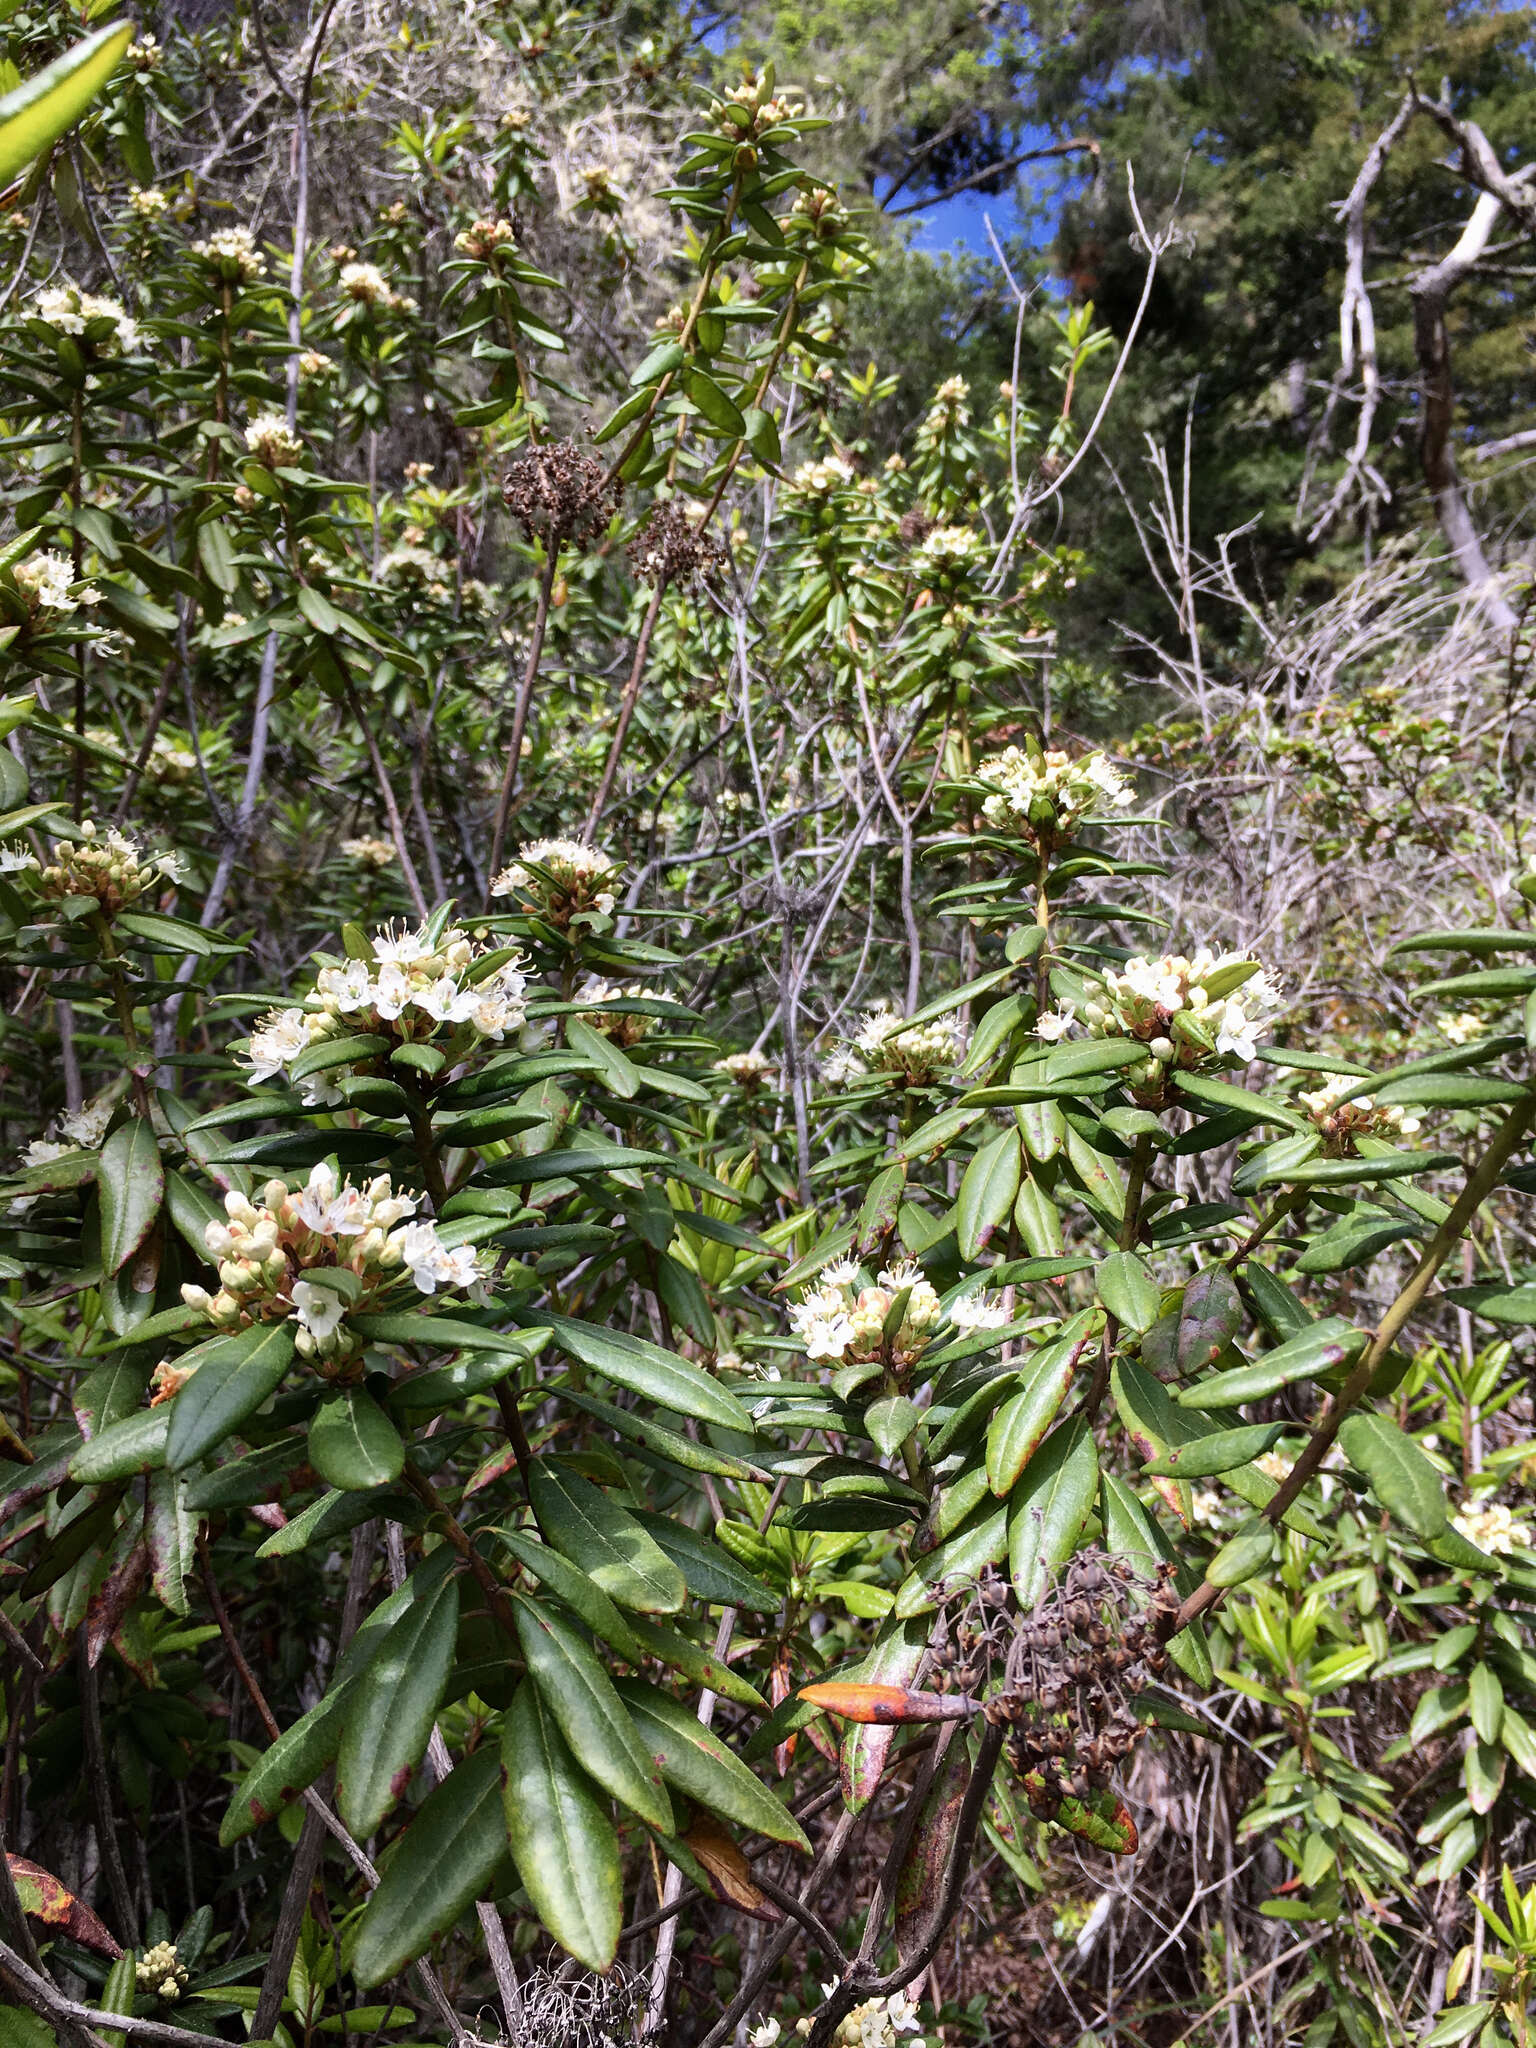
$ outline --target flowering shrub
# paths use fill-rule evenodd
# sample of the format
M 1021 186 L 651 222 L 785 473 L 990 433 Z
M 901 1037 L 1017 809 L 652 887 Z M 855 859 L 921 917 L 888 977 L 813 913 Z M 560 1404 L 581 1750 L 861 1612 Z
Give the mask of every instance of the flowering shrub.
M 1019 308 L 1016 388 L 953 373 L 908 413 L 893 376 L 846 353 L 876 247 L 809 160 L 817 116 L 765 69 L 684 111 L 675 75 L 701 48 L 581 5 L 557 18 L 474 9 L 381 39 L 337 9 L 244 46 L 244 17 L 118 54 L 28 210 L 0 335 L 8 529 L 0 542 L 0 1060 L 9 1170 L 0 1187 L 0 1630 L 4 1643 L 0 1976 L 48 2035 L 175 2031 L 227 2040 L 518 2037 L 529 2010 L 659 2040 L 885 2044 L 988 2026 L 942 1988 L 997 1901 L 1108 2002 L 1088 2030 L 1152 2039 L 1177 2006 L 1193 2029 L 1272 1972 L 1288 2040 L 1465 2039 L 1500 2022 L 1450 1958 L 1519 1842 L 1536 1774 L 1529 1429 L 1532 880 L 1515 861 L 1486 924 L 1394 932 L 1391 1042 L 1353 1023 L 1339 984 L 1278 983 L 1261 917 L 1220 948 L 1190 913 L 1144 953 L 1168 830 L 1130 816 L 1150 775 L 1083 742 L 1059 602 L 1083 565 L 1042 515 L 1082 444 L 1084 375 L 1112 339 L 1089 309 Z M 1093 1942 L 1154 1863 L 1188 1884 L 1154 1950 L 1094 1977 Z M 1197 1734 L 1228 1812 L 1220 1954 L 1198 1927 L 1217 1819 L 1168 1792 Z M 259 212 L 234 163 L 251 146 L 314 182 Z M 31 77 L 64 30 L 28 8 L 4 24 Z M 388 77 L 379 95 L 330 73 L 331 35 Z M 1536 1955 L 1536 1917 L 1518 1892 L 1494 1943 Z M 644 188 L 673 115 L 682 163 L 660 199 Z M 1413 2006 L 1438 1971 L 1451 2021 Z M 1266 1946 L 1274 1918 L 1328 1931 Z

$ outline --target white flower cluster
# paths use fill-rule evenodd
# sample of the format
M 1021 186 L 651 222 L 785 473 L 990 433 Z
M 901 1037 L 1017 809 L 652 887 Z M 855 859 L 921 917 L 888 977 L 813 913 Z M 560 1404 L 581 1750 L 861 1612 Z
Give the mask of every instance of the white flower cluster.
M 1009 1315 L 1002 1301 L 977 1291 L 957 1299 L 944 1316 L 937 1293 L 914 1262 L 902 1261 L 879 1273 L 874 1285 L 864 1284 L 861 1267 L 850 1259 L 827 1266 L 817 1285 L 788 1310 L 789 1320 L 809 1359 L 834 1362 L 867 1360 L 881 1355 L 885 1322 L 901 1293 L 908 1292 L 901 1323 L 891 1342 L 892 1357 L 909 1364 L 930 1341 L 936 1326 L 945 1318 L 956 1334 L 1005 1325 Z
M 917 2001 L 901 1992 L 884 1999 L 875 1999 L 859 2004 L 842 2020 L 832 2038 L 836 2048 L 897 2048 L 901 2036 L 918 2034 Z M 775 2048 L 785 2037 L 779 2020 L 770 2018 L 758 2026 L 748 2037 L 751 2048 Z M 814 2028 L 814 2014 L 796 2020 L 795 2035 L 806 2039 Z M 829 1999 L 837 1986 L 823 1984 L 823 1994 Z M 921 2038 L 907 2043 L 905 2048 L 924 2048 Z
M 1245 1062 L 1256 1056 L 1256 1036 L 1281 1001 L 1280 989 L 1255 959 L 1239 954 L 1216 955 L 1202 947 L 1193 958 L 1166 955 L 1158 959 L 1131 958 L 1122 972 L 1102 975 L 1099 995 L 1085 1002 L 1081 1019 L 1070 1001 L 1041 1017 L 1036 1028 L 1040 1038 L 1058 1042 L 1080 1023 L 1091 1038 L 1124 1037 L 1143 1041 L 1149 1055 L 1144 1067 L 1130 1070 L 1133 1087 L 1160 1091 L 1170 1069 L 1197 1067 L 1228 1053 Z
M 914 552 L 913 565 L 920 573 L 939 574 L 953 573 L 980 562 L 988 551 L 984 536 L 970 528 L 961 526 L 938 526 L 931 529 Z
M 388 926 L 373 935 L 370 957 L 319 969 L 314 990 L 304 1003 L 269 1012 L 251 1034 L 245 1062 L 253 1084 L 281 1075 L 310 1044 L 327 1037 L 376 1032 L 402 1043 L 430 1040 L 446 1025 L 452 1035 L 444 1049 L 450 1061 L 463 1058 L 482 1041 L 498 1042 L 524 1024 L 526 979 L 520 957 L 503 949 L 478 948 L 461 929 L 452 926 L 432 941 L 422 929 Z M 323 1073 L 302 1081 L 306 1107 L 327 1106 L 343 1098 Z
M 295 1345 L 301 1356 L 341 1362 L 357 1354 L 362 1343 L 345 1325 L 349 1308 L 367 1309 L 376 1294 L 408 1274 L 418 1293 L 431 1296 L 438 1288 L 472 1289 L 484 1277 L 472 1246 L 446 1247 L 430 1221 L 414 1219 L 418 1198 L 395 1190 L 387 1173 L 360 1188 L 338 1178 L 335 1168 L 321 1161 L 297 1191 L 281 1180 L 268 1181 L 256 1202 L 233 1190 L 224 1197 L 227 1221 L 208 1224 L 205 1244 L 218 1264 L 218 1293 L 190 1283 L 181 1287 L 183 1301 L 220 1328 L 245 1327 L 256 1321 L 296 1320 Z M 155 1376 L 156 1401 L 171 1398 L 191 1375 L 168 1360 Z
M 458 233 L 454 242 L 455 249 L 472 257 L 483 260 L 504 249 L 515 247 L 516 236 L 513 224 L 504 218 L 479 218 L 469 228 Z
M 127 203 L 132 214 L 142 221 L 151 221 L 160 219 L 169 211 L 170 203 L 169 195 L 159 188 L 151 187 L 139 187 L 129 193 Z
M 1329 1082 L 1315 1091 L 1299 1091 L 1297 1099 L 1306 1109 L 1333 1156 L 1354 1156 L 1355 1142 L 1361 1135 L 1412 1137 L 1422 1129 L 1421 1119 L 1391 1105 L 1378 1105 L 1370 1095 L 1357 1096 L 1345 1103 L 1340 1100 L 1352 1083 L 1346 1078 Z
M 844 457 L 834 454 L 821 458 L 807 461 L 799 465 L 788 480 L 790 489 L 802 495 L 824 497 L 852 485 L 855 475 L 853 467 Z
M 388 551 L 379 562 L 375 581 L 437 604 L 453 604 L 456 594 L 465 613 L 489 617 L 500 608 L 496 590 L 477 579 L 465 578 L 456 585 L 454 564 L 409 538 Z M 422 529 L 414 526 L 406 532 L 419 534 Z
M 964 1053 L 964 1036 L 958 1020 L 953 1015 L 910 1026 L 891 1005 L 883 1003 L 870 1007 L 854 1040 L 835 1051 L 822 1065 L 823 1079 L 833 1087 L 850 1087 L 881 1076 L 893 1087 L 925 1086 L 952 1072 Z
M 103 1093 L 77 1111 L 65 1111 L 55 1118 L 44 1137 L 30 1141 L 23 1150 L 21 1164 L 23 1168 L 34 1168 L 48 1165 L 76 1149 L 97 1150 L 101 1146 L 116 1106 L 115 1098 Z M 26 1214 L 39 1198 L 36 1194 L 14 1197 L 8 1206 L 11 1214 Z
M 188 1971 L 180 1961 L 175 1944 L 162 1941 L 149 1947 L 135 1965 L 135 1984 L 139 1991 L 148 1992 L 167 2002 L 177 2000 L 188 1981 Z
M 783 121 L 798 118 L 806 112 L 804 102 L 785 93 L 769 94 L 765 92 L 766 80 L 754 77 L 730 89 L 723 95 L 717 121 L 726 134 L 737 138 L 743 134 L 759 135 Z M 728 107 L 745 108 L 753 118 L 751 129 L 744 131 L 726 111 Z
M 144 854 L 136 843 L 112 826 L 103 834 L 89 818 L 80 825 L 81 840 L 57 842 L 51 863 L 40 868 L 26 848 L 4 849 L 3 864 L 10 873 L 37 868 L 37 887 L 44 898 L 57 902 L 70 897 L 94 897 L 102 914 L 108 917 L 131 905 L 161 881 L 178 879 L 181 858 L 173 853 Z
M 915 444 L 919 453 L 930 453 L 947 434 L 965 428 L 970 422 L 970 386 L 965 378 L 958 375 L 945 380 L 938 386 L 929 410 L 918 429 Z
M 1453 1527 L 1468 1541 L 1489 1554 L 1509 1554 L 1516 1548 L 1529 1547 L 1532 1539 L 1529 1526 L 1516 1520 L 1507 1506 L 1495 1500 L 1481 1503 L 1467 1499 L 1450 1519 Z
M 772 1059 L 762 1051 L 750 1049 L 728 1055 L 713 1064 L 713 1070 L 748 1094 L 770 1087 L 777 1079 L 777 1069 Z
M 563 929 L 577 915 L 594 913 L 604 918 L 611 915 L 615 907 L 620 864 L 588 843 L 552 837 L 527 843 L 519 849 L 519 858 L 494 879 L 492 896 L 520 896 L 526 908 Z
M 334 375 L 336 367 L 334 360 L 323 352 L 311 349 L 300 354 L 298 361 L 300 383 L 317 382 L 327 380 Z
M 654 1016 L 637 1012 L 621 1012 L 601 1009 L 602 1004 L 647 997 L 655 993 L 637 982 L 622 986 L 608 983 L 596 977 L 591 977 L 576 991 L 575 1000 L 583 1006 L 591 1006 L 590 1012 L 584 1011 L 583 1022 L 622 1048 L 632 1047 L 652 1031 L 658 1021 Z
M 391 841 L 372 835 L 343 839 L 340 850 L 346 858 L 365 868 L 380 870 L 396 861 L 396 849 Z
M 1471 1012 L 1460 1012 L 1440 1017 L 1437 1021 L 1437 1027 L 1440 1033 L 1451 1045 L 1458 1046 L 1465 1045 L 1485 1035 L 1487 1028 L 1482 1018 Z
M 58 333 L 86 340 L 94 357 L 103 358 L 132 352 L 139 340 L 138 324 L 117 299 L 82 291 L 72 284 L 42 289 L 29 304 L 31 315 Z
M 101 601 L 100 592 L 90 583 L 75 583 L 73 567 L 68 557 L 56 550 L 38 550 L 12 565 L 10 573 L 13 584 L 34 615 L 43 610 L 69 614 L 84 606 L 93 606 Z
M 338 283 L 344 296 L 356 303 L 389 311 L 414 313 L 418 309 L 417 300 L 395 291 L 378 265 L 364 261 L 349 261 L 341 267 Z
M 1071 840 L 1080 824 L 1113 809 L 1124 810 L 1134 802 L 1134 790 L 1119 769 L 1100 751 L 1074 759 L 1063 751 L 1010 746 L 1000 755 L 981 763 L 974 778 L 990 791 L 981 804 L 984 818 L 997 829 L 1018 832 L 1034 846 L 1049 849 Z
M 227 282 L 250 283 L 260 279 L 267 274 L 267 259 L 257 248 L 253 232 L 244 226 L 216 230 L 205 239 L 192 243 L 192 253 L 203 260 L 218 277 Z
M 284 415 L 273 410 L 255 416 L 245 429 L 244 437 L 247 449 L 265 468 L 272 469 L 299 465 L 304 453 L 304 442 L 289 426 Z

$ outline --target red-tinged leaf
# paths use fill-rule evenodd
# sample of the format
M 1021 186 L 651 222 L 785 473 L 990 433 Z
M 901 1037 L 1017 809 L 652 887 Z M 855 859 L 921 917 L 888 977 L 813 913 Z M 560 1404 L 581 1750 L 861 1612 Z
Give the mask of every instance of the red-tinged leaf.
M 461 1498 L 467 1499 L 474 1493 L 506 1476 L 515 1467 L 516 1457 L 514 1449 L 508 1446 L 489 1455 L 474 1472 L 465 1487 Z
M 776 1709 L 788 1696 L 791 1690 L 788 1650 L 782 1648 L 776 1655 L 770 1671 L 768 1692 L 771 1706 Z M 799 1738 L 792 1732 L 785 1741 L 776 1746 L 773 1757 L 776 1773 L 781 1777 L 788 1774 Z
M 24 1914 L 61 1930 L 82 1945 L 115 1960 L 123 1956 L 123 1950 L 93 1911 L 68 1891 L 61 1881 L 43 1868 L 19 1856 L 9 1853 L 6 1859 Z
M 782 1919 L 782 1914 L 752 1880 L 750 1867 L 742 1851 L 726 1831 L 711 1817 L 701 1814 L 696 1816 L 681 1840 L 711 1879 L 720 1898 L 753 1917 L 772 1923 Z
M 941 1894 L 970 1777 L 970 1765 L 963 1738 L 955 1740 L 930 1789 L 897 1881 L 894 1934 L 899 1960 L 906 1963 L 918 1949 L 927 1907 Z
M 1061 1795 L 1058 1805 L 1049 1792 L 1041 1772 L 1031 1770 L 1021 1781 L 1032 1812 L 1040 1819 L 1054 1820 L 1057 1825 L 1111 1854 L 1128 1855 L 1136 1852 L 1139 1839 L 1136 1825 L 1123 1800 L 1107 1788 L 1083 1802 L 1069 1795 Z
M 121 1564 L 114 1569 L 91 1600 L 86 1615 L 87 1662 L 94 1667 L 113 1636 L 117 1631 L 145 1576 L 149 1565 L 148 1543 L 141 1538 L 133 1547 Z
M 917 1691 L 898 1685 L 832 1681 L 801 1688 L 797 1697 L 825 1711 L 849 1720 L 882 1725 L 969 1719 L 976 1710 L 971 1700 L 963 1694 L 943 1695 Z

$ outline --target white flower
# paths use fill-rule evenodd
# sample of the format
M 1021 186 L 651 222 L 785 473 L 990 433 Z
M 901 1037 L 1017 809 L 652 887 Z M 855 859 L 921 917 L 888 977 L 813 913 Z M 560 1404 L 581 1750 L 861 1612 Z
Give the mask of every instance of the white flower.
M 1492 1501 L 1480 1503 L 1468 1498 L 1451 1518 L 1452 1526 L 1467 1540 L 1487 1553 L 1508 1554 L 1516 1547 L 1530 1547 L 1532 1534 L 1526 1525 L 1515 1520 L 1509 1508 L 1502 1503 Z
M 338 1183 L 336 1170 L 322 1160 L 312 1169 L 306 1186 L 293 1201 L 297 1219 L 316 1234 L 330 1236 L 359 1234 L 368 1227 L 369 1220 L 363 1196 L 350 1182 Z
M 466 997 L 453 977 L 445 973 L 434 981 L 412 991 L 411 1002 L 439 1022 L 460 1021 L 473 1009 L 475 998 L 472 993 Z
M 95 1149 L 100 1146 L 105 1136 L 116 1106 L 115 1102 L 103 1097 L 99 1097 L 77 1111 L 63 1113 L 58 1120 L 58 1127 L 63 1137 L 75 1145 L 84 1149 Z
M 393 863 L 397 856 L 395 847 L 391 842 L 376 836 L 364 836 L 341 841 L 341 853 L 361 866 L 374 869 L 381 869 Z
M 749 2036 L 749 2048 L 774 2048 L 780 2039 L 782 2030 L 779 2021 L 775 2018 L 769 2018 L 760 2024 Z
M 18 591 L 36 609 L 56 610 L 67 614 L 100 602 L 100 592 L 88 582 L 76 585 L 72 565 L 68 557 L 55 550 L 39 550 L 12 566 L 11 577 Z
M 284 415 L 273 411 L 258 414 L 246 427 L 244 437 L 248 451 L 268 469 L 298 465 L 304 453 L 303 440 L 290 428 Z
M 310 1039 L 303 1009 L 295 1007 L 269 1012 L 250 1035 L 248 1052 L 244 1061 L 252 1082 L 258 1084 L 284 1072 L 288 1063 L 305 1049 Z
M 1074 759 L 1062 750 L 1010 747 L 1001 755 L 982 762 L 975 777 L 991 793 L 983 800 L 982 811 L 987 822 L 1000 829 L 1015 831 L 1033 844 L 1050 846 L 1069 840 L 1081 824 L 1101 815 L 1108 809 L 1126 809 L 1134 800 L 1134 790 L 1121 772 L 1103 753 L 1093 753 Z
M 317 976 L 316 987 L 317 993 L 333 1002 L 339 1014 L 348 1015 L 371 1004 L 375 992 L 366 961 L 352 959 L 341 968 L 322 968 Z
M 421 930 L 402 928 L 387 927 L 375 935 L 373 942 L 374 957 L 378 962 L 405 966 L 430 955 L 431 950 Z
M 253 233 L 243 226 L 215 230 L 206 239 L 192 243 L 192 252 L 230 281 L 251 282 L 265 276 L 267 268 L 266 258 L 257 250 Z
M 468 1288 L 480 1278 L 478 1263 L 473 1247 L 466 1245 L 450 1250 L 442 1244 L 431 1222 L 414 1222 L 393 1234 L 390 1243 L 398 1248 L 402 1262 L 409 1268 L 418 1291 L 425 1295 L 432 1295 L 439 1286 Z
M 341 1296 L 334 1289 L 314 1284 L 308 1280 L 301 1279 L 294 1282 L 291 1293 L 300 1323 L 317 1338 L 323 1340 L 329 1337 L 343 1319 L 344 1305 Z
M 37 867 L 38 863 L 36 856 L 22 844 L 0 847 L 0 873 L 14 873 Z
M 964 1331 L 1005 1327 L 1010 1319 L 1009 1311 L 1000 1297 L 988 1297 L 982 1290 L 963 1296 L 951 1304 L 948 1311 L 948 1319 L 956 1329 Z
M 1074 1006 L 1069 1002 L 1062 1002 L 1055 1011 L 1045 1013 L 1040 1016 L 1035 1027 L 1036 1035 L 1043 1040 L 1054 1043 L 1066 1037 L 1075 1019 Z
M 386 961 L 380 970 L 373 992 L 374 1006 L 381 1017 L 391 1021 L 398 1018 L 411 999 L 411 985 L 403 968 L 392 961 Z
M 71 284 L 42 290 L 32 300 L 30 309 L 33 316 L 57 332 L 73 336 L 83 336 L 92 322 L 108 321 L 112 323 L 110 331 L 90 344 L 96 355 L 103 357 L 131 351 L 138 343 L 137 323 L 118 300 L 85 292 Z

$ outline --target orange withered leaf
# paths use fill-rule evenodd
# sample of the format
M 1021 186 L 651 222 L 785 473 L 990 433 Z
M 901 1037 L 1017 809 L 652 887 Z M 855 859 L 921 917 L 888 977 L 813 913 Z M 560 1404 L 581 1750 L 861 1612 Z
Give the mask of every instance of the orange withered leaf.
M 800 1688 L 799 1699 L 844 1719 L 882 1725 L 969 1719 L 976 1709 L 966 1695 L 944 1695 L 917 1691 L 897 1685 L 831 1681 Z

